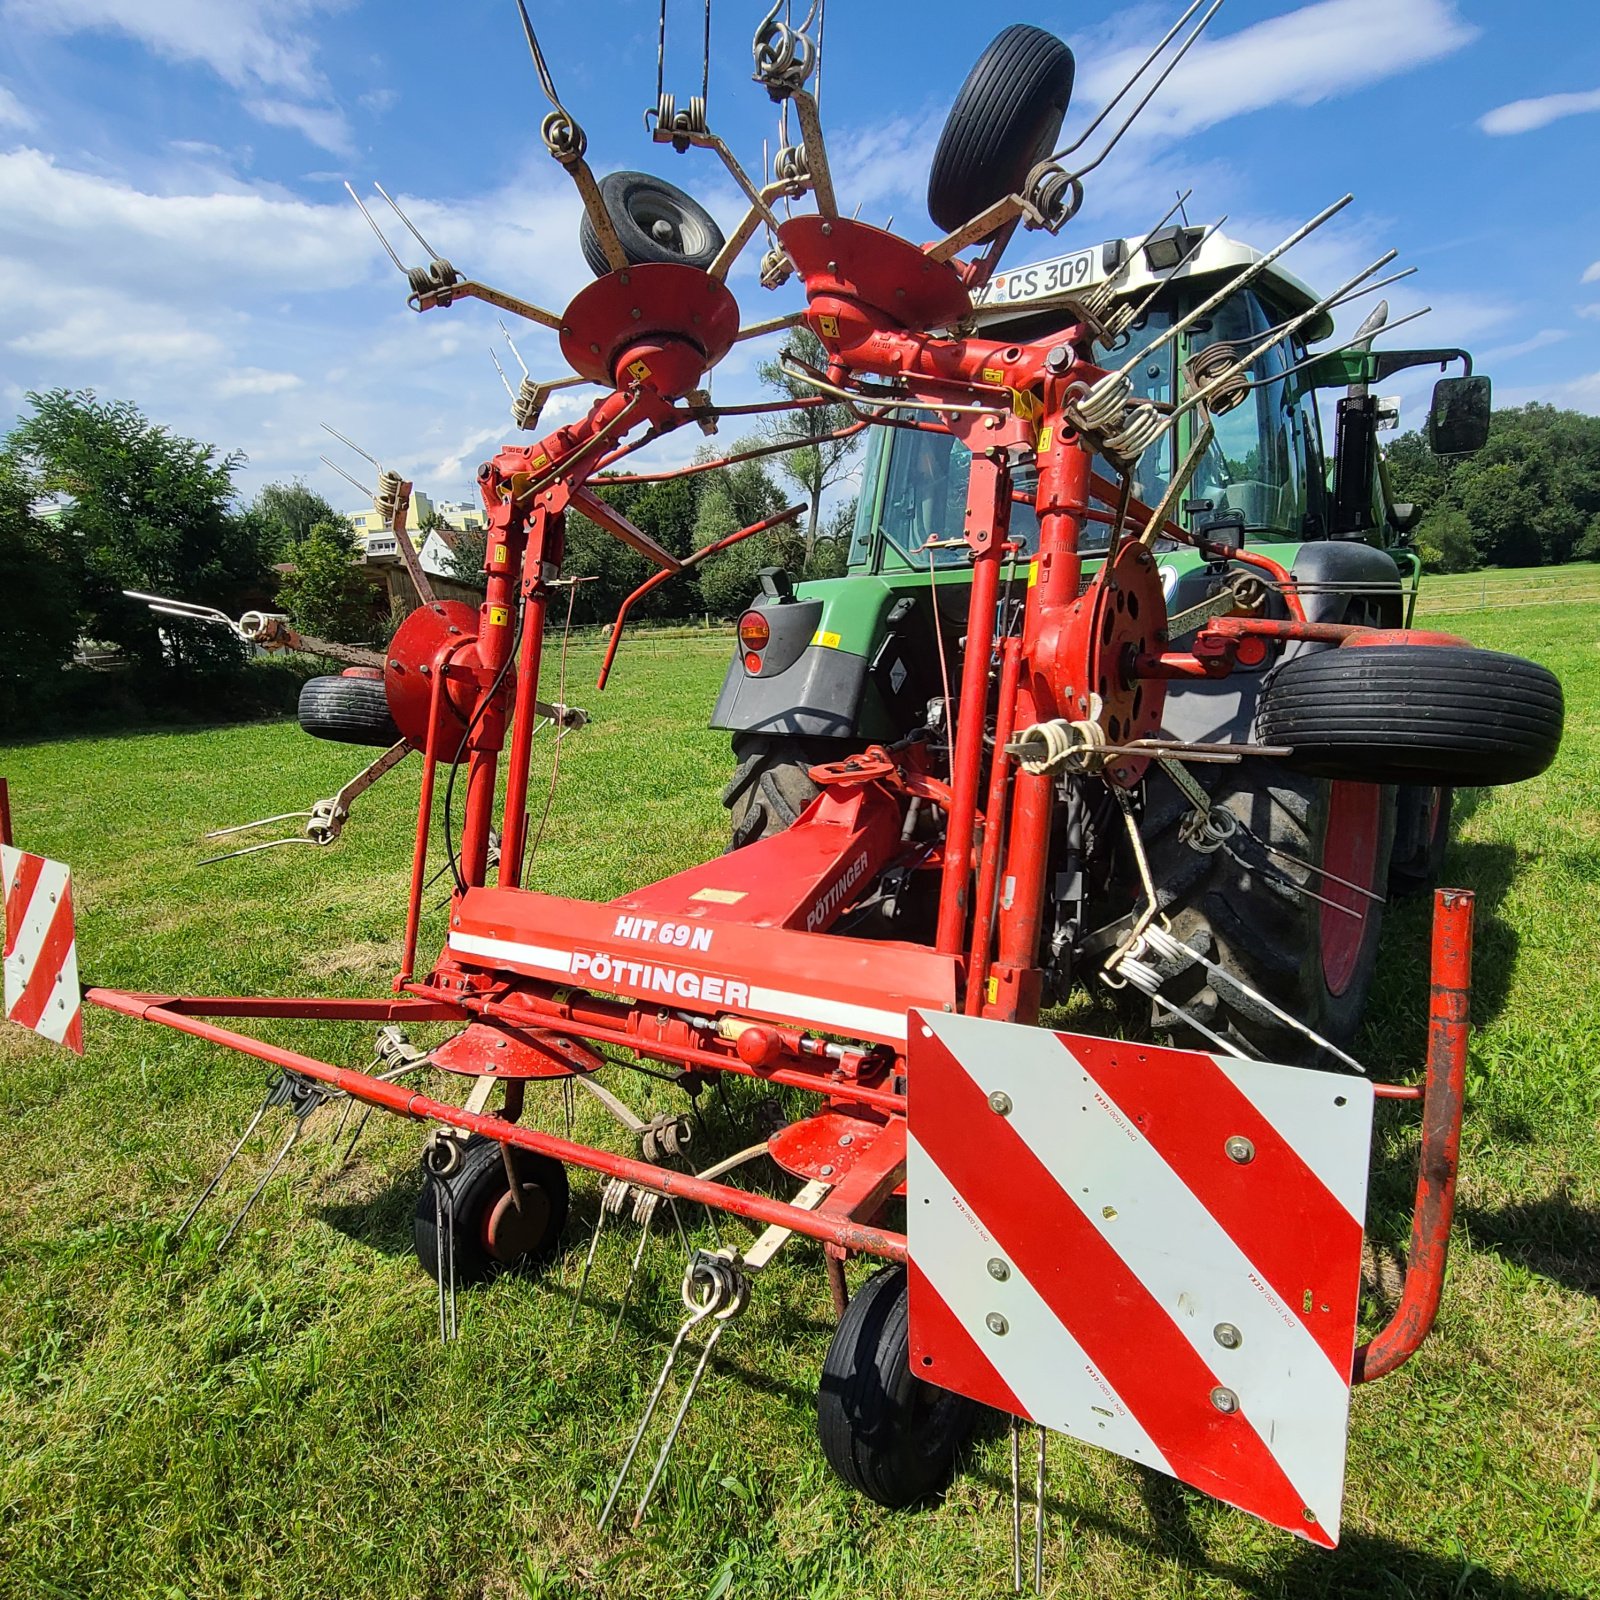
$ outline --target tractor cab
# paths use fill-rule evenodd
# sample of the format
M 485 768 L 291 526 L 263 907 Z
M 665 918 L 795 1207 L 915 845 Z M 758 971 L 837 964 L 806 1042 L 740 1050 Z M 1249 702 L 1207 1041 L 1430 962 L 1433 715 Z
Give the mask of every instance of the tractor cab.
M 1176 337 L 1168 333 L 1226 281 L 1262 261 L 1262 253 L 1214 229 L 1174 226 L 998 273 L 976 299 L 978 333 L 1032 342 L 1084 320 L 1078 305 L 1092 289 L 1137 312 L 1127 329 L 1095 350 L 1096 361 L 1112 368 L 1143 352 L 1131 376 L 1136 397 L 1170 405 L 1188 399 L 1194 362 L 1212 345 L 1265 349 L 1251 365 L 1243 397 L 1213 417 L 1213 433 L 1191 482 L 1167 509 L 1169 520 L 1217 545 L 1263 546 L 1301 581 L 1308 614 L 1323 621 L 1368 620 L 1398 627 L 1409 621 L 1422 563 L 1406 541 L 1421 509 L 1393 503 L 1377 441 L 1385 416 L 1372 386 L 1405 367 L 1462 361 L 1468 375 L 1440 379 L 1429 420 L 1429 438 L 1441 455 L 1476 450 L 1488 433 L 1489 386 L 1463 350 L 1372 351 L 1385 311 L 1375 312 L 1350 348 L 1314 357 L 1307 348 L 1333 335 L 1333 317 L 1323 309 L 1274 343 L 1271 331 L 1319 306 L 1318 294 L 1276 261 Z M 961 536 L 970 454 L 948 433 L 882 427 L 871 430 L 843 578 L 795 584 L 779 573 L 754 604 L 767 648 L 735 651 L 711 725 L 734 732 L 784 737 L 878 739 L 903 735 L 922 718 L 954 659 L 971 567 Z M 1196 440 L 1198 417 L 1191 410 L 1135 463 L 1132 493 L 1144 506 L 1157 507 Z M 1218 564 L 1191 547 L 1164 540 L 1157 548 L 1169 612 L 1197 604 L 1216 586 Z M 1019 551 L 1007 574 L 1013 595 L 1024 584 L 1037 537 L 1032 468 L 1018 471 L 1009 532 Z M 1229 689 L 1231 708 L 1195 704 L 1192 738 L 1241 729 L 1248 699 Z M 1108 522 L 1089 520 L 1080 539 L 1088 582 L 1109 536 Z M 1194 692 L 1178 687 L 1169 697 L 1177 717 Z M 1102 480 L 1119 480 L 1111 464 L 1097 458 L 1093 468 Z M 1323 400 L 1335 396 L 1328 438 Z M 1201 685 L 1198 700 L 1215 700 L 1215 686 Z

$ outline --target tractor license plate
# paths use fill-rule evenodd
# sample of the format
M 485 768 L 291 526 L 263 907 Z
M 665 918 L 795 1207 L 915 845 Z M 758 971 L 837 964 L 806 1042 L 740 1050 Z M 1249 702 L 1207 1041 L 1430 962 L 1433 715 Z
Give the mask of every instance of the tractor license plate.
M 4 906 L 3 1004 L 5 1017 L 83 1055 L 84 1048 L 70 871 L 65 865 L 0 844 L 0 883 Z
M 911 1016 L 907 1169 L 911 1369 L 921 1378 L 1157 1469 L 1323 1546 L 1338 1542 L 1374 1094 L 1369 1082 L 1341 1075 L 918 1010 Z
M 1083 289 L 1101 277 L 1098 247 L 1028 266 L 1016 268 L 996 275 L 977 298 L 975 303 L 985 308 L 1067 294 Z

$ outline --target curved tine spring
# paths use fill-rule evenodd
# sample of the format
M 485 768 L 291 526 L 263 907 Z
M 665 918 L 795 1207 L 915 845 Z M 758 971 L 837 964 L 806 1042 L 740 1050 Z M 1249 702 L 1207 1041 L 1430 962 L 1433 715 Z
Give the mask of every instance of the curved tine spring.
M 1106 102 L 1073 142 L 1056 151 L 1052 159 L 1059 160 L 1081 148 L 1124 96 L 1129 92 L 1199 8 L 1206 0 L 1193 0 L 1188 7 L 1159 42 L 1149 53 L 1139 67 L 1110 100 Z
M 1094 159 L 1078 169 L 1077 175 L 1080 179 L 1104 162 L 1199 38 L 1225 0 L 1212 0 L 1211 6 L 1154 82 Z
M 373 186 L 389 205 L 403 224 L 425 251 L 430 260 L 440 259 L 440 254 L 429 243 L 380 183 L 374 180 Z

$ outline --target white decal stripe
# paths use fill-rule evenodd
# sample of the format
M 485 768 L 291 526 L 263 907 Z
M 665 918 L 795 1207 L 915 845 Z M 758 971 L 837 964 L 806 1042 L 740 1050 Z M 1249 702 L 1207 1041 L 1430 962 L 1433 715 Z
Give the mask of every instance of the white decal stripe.
M 61 897 L 67 892 L 69 873 L 63 864 L 45 860 L 29 901 L 22 913 L 21 921 L 11 953 L 5 963 L 5 1008 L 8 1016 L 22 999 L 23 991 L 32 976 Z
M 1347 1107 L 1363 1108 L 1367 1119 L 1376 1094 L 1371 1081 L 1236 1058 L 1212 1057 L 1216 1064 L 1357 1222 L 1364 1227 L 1367 1186 L 1367 1165 L 1349 1162 L 1346 1153 L 1327 1139 L 1329 1117 L 1348 1115 Z M 1317 1098 L 1308 1097 L 1304 1080 L 1314 1077 L 1323 1079 L 1326 1086 L 1318 1085 Z
M 61 1043 L 72 1024 L 81 1012 L 81 998 L 74 940 L 68 951 L 57 981 L 57 990 L 34 1029 L 39 1034 L 57 1044 Z M 66 1001 L 63 1006 L 57 1002 L 62 1000 Z
M 0 845 L 0 883 L 5 895 L 9 895 L 11 886 L 19 870 L 22 853 L 16 846 Z
M 805 1021 L 852 1036 L 860 1034 L 881 1035 L 893 1040 L 904 1040 L 908 1034 L 906 1012 L 894 1012 L 843 1002 L 824 1001 L 817 997 L 751 985 L 749 1001 L 751 1008 L 774 1012 L 784 1017 Z
M 1005 1282 L 996 1281 L 989 1269 L 990 1260 L 1010 1258 L 984 1230 L 931 1155 L 914 1136 L 907 1137 L 907 1189 L 917 1202 L 908 1209 L 911 1258 L 1032 1418 L 1047 1427 L 1172 1474 L 1173 1469 L 1148 1433 L 1028 1280 L 1014 1267 Z M 984 1319 L 995 1311 L 1006 1317 L 1007 1331 L 999 1336 L 989 1330 Z
M 483 936 L 456 932 L 450 932 L 448 947 L 463 954 L 503 959 L 564 974 L 571 973 L 573 956 L 569 951 Z
M 985 1094 L 1002 1089 L 1014 1102 L 1013 1126 L 1039 1157 L 1060 1187 L 1163 1308 L 1208 1368 L 1240 1397 L 1241 1409 L 1299 1494 L 1330 1532 L 1339 1522 L 1349 1398 L 1348 1377 L 1339 1373 L 1290 1307 L 1284 1305 L 1236 1244 L 1126 1116 L 1116 1110 L 1055 1034 L 1045 1030 L 1018 1030 L 1002 1054 L 983 1020 L 926 1012 L 925 1019 Z M 1217 1344 L 1212 1330 L 1220 1323 L 1232 1323 L 1243 1334 L 1239 1348 L 1230 1351 Z M 1036 1143 L 1029 1133 L 1048 1128 L 1052 1136 Z

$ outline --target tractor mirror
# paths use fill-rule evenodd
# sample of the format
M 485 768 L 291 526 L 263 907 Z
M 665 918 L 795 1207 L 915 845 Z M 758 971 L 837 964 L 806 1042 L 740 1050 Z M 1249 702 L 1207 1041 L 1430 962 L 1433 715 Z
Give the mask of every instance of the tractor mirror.
M 1471 454 L 1481 449 L 1488 440 L 1491 411 L 1491 382 L 1488 376 L 1442 378 L 1434 387 L 1427 430 L 1429 447 L 1436 456 L 1453 456 Z

